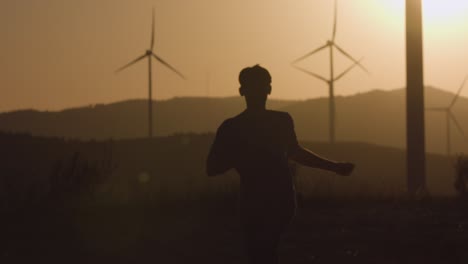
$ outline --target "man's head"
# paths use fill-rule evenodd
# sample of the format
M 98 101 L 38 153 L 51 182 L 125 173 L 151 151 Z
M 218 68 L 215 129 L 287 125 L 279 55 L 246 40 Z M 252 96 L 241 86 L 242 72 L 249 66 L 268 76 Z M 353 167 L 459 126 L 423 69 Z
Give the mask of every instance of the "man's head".
M 267 95 L 271 93 L 271 76 L 267 70 L 257 64 L 256 66 L 244 68 L 239 75 L 239 80 L 241 87 L 239 88 L 239 92 L 241 96 L 256 98 L 258 97 L 266 99 Z

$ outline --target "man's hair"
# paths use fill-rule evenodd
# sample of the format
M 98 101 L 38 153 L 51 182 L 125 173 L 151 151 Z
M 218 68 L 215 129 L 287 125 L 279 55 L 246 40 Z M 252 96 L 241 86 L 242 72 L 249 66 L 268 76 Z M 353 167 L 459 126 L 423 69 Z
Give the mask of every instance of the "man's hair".
M 240 73 L 239 76 L 239 83 L 241 84 L 241 88 L 245 89 L 269 87 L 271 83 L 271 77 L 270 73 L 266 69 L 262 67 L 257 64 L 256 66 L 244 68 Z

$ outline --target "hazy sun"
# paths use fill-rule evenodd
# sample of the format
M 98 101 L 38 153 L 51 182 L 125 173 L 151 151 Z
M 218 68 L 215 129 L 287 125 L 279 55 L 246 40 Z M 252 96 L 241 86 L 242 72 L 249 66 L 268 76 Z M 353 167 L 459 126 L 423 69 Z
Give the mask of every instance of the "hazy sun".
M 464 0 L 423 0 L 423 7 L 424 17 L 428 23 L 451 23 L 465 16 L 468 8 L 468 2 Z
M 465 24 L 465 18 L 468 14 L 468 1 L 464 0 L 422 0 L 423 10 L 424 27 L 427 32 L 434 32 L 455 31 L 464 32 Z M 385 10 L 386 16 L 392 19 L 399 19 L 404 18 L 405 10 L 405 0 L 380 0 Z

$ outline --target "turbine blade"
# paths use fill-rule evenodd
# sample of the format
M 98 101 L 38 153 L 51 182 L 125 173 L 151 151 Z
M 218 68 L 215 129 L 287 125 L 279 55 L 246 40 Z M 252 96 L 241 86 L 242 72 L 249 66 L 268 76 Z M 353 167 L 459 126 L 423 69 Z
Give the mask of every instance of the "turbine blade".
M 350 66 L 343 72 L 334 79 L 334 81 L 338 81 L 340 79 L 355 67 L 364 59 L 362 58 L 360 59 L 359 59 L 358 63 L 355 62 Z
M 468 75 L 467 75 L 464 80 L 457 93 L 449 106 L 449 108 L 452 108 L 458 99 L 462 90 L 464 87 L 468 79 Z
M 155 13 L 154 8 L 153 6 L 152 13 L 152 22 L 151 37 L 150 50 L 153 50 L 154 46 L 155 30 Z
M 172 66 L 161 58 L 155 54 L 154 53 L 152 54 L 155 59 L 156 59 L 161 63 L 177 74 L 182 78 L 185 80 L 186 78 L 184 75 Z
M 115 71 L 117 73 L 127 68 L 141 60 L 147 56 L 146 54 L 145 54 L 141 56 L 132 61 L 125 65 Z
M 460 124 L 455 117 L 452 112 L 449 111 L 449 115 L 451 119 L 455 124 L 459 131 L 463 136 L 465 139 L 466 141 L 467 139 L 467 138 Z
M 355 59 L 343 49 L 335 43 L 332 44 L 339 50 L 337 51 L 339 51 L 345 56 L 349 58 L 351 60 L 356 63 L 358 67 L 359 67 L 367 73 L 369 74 L 369 72 L 359 61 Z
M 331 44 L 327 43 L 326 44 L 306 54 L 297 59 L 292 62 L 294 64 L 314 54 L 324 49 L 330 45 Z
M 330 83 L 328 82 L 330 81 L 325 78 L 315 73 L 311 72 L 299 67 L 295 66 L 293 66 L 297 69 L 318 79 L 319 79 L 327 83 Z
M 334 5 L 334 21 L 333 28 L 332 41 L 334 41 L 336 36 L 337 26 L 337 10 L 338 12 L 337 7 L 337 0 L 335 0 Z

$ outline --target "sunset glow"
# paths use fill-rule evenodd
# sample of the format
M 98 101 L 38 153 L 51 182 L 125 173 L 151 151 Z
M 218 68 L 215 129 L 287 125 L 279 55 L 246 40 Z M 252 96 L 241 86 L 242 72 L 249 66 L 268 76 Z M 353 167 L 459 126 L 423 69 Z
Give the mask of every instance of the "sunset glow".
M 461 30 L 463 26 L 462 20 L 465 17 L 468 10 L 468 1 L 450 0 L 441 1 L 439 0 L 423 0 L 423 13 L 425 30 L 429 33 L 433 32 L 437 32 L 441 33 L 446 32 L 450 32 L 454 31 L 449 29 L 456 29 Z M 392 19 L 400 19 L 404 17 L 405 11 L 405 0 L 382 0 L 383 6 L 385 10 L 385 17 Z
M 144 98 L 148 88 L 147 64 L 139 62 L 122 74 L 114 74 L 115 70 L 148 48 L 150 42 L 151 10 L 155 8 L 156 29 L 155 48 L 159 55 L 185 74 L 188 80 L 183 80 L 161 64 L 154 64 L 155 93 L 153 99 L 160 100 L 189 96 L 208 96 L 213 97 L 238 96 L 237 76 L 241 68 L 258 63 L 268 68 L 274 76 L 273 98 L 290 99 L 304 99 L 328 96 L 326 84 L 296 70 L 290 65 L 291 61 L 321 45 L 331 37 L 333 25 L 333 0 L 306 0 L 297 2 L 256 0 L 223 1 L 203 0 L 196 1 L 150 0 L 117 1 L 121 4 L 110 5 L 108 1 L 83 0 L 67 2 L 51 0 L 36 1 L 0 1 L 0 31 L 3 35 L 0 86 L 1 92 L 0 111 L 30 108 L 45 110 L 56 110 L 74 106 L 116 102 L 133 98 Z M 361 71 L 353 71 L 337 84 L 337 95 L 348 95 L 376 89 L 388 90 L 405 87 L 405 0 L 338 0 L 337 43 L 356 57 L 364 57 L 363 63 L 373 74 L 367 75 Z M 463 33 L 468 25 L 468 1 L 456 0 L 422 0 L 424 5 L 424 48 L 425 83 L 454 93 L 468 71 L 468 35 Z M 329 60 L 326 53 L 318 53 L 304 62 L 304 67 L 325 76 L 329 75 Z M 337 72 L 345 71 L 350 64 L 346 56 L 335 55 Z M 211 75 L 211 88 L 207 89 L 206 75 Z M 463 91 L 461 96 L 467 96 L 468 91 Z

